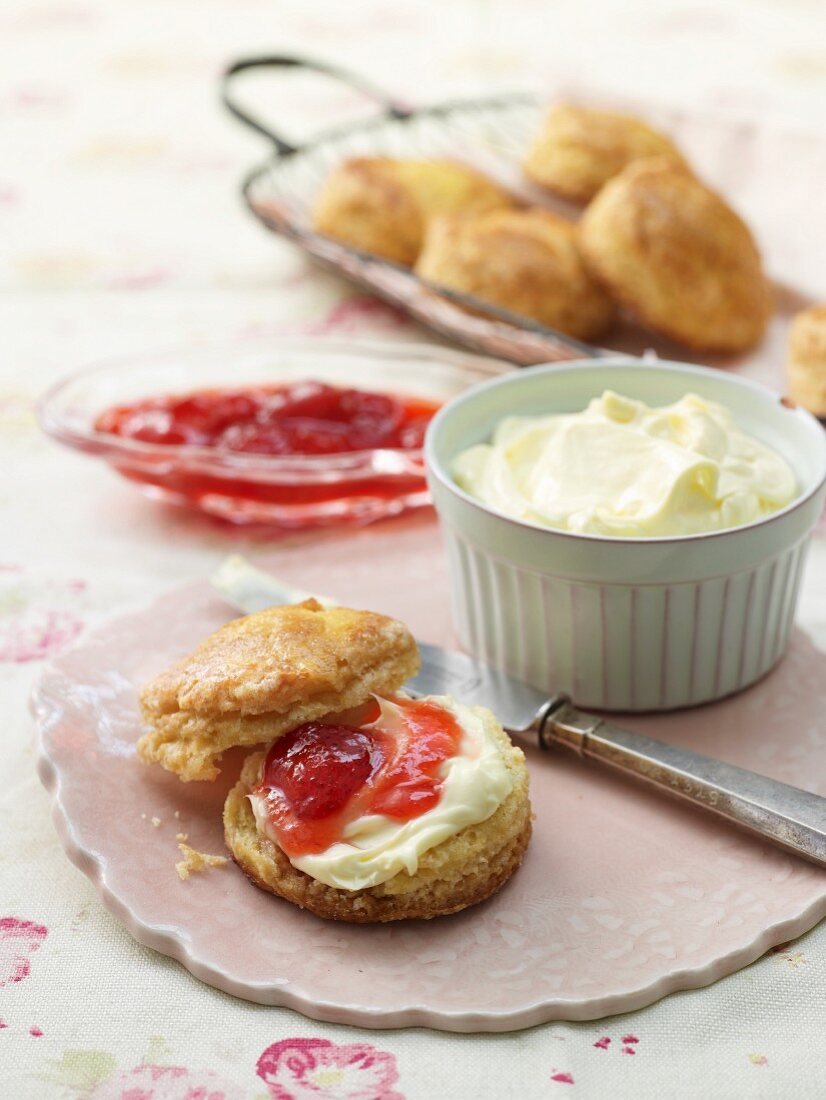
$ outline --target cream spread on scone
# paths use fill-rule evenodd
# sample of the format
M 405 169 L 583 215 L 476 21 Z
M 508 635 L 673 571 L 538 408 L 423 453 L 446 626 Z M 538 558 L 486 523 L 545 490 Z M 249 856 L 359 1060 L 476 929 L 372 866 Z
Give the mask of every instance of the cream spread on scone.
M 472 446 L 457 457 L 452 471 L 458 485 L 472 496 L 503 513 L 525 521 L 566 531 L 621 537 L 646 538 L 697 534 L 741 526 L 781 509 L 793 500 L 797 491 L 795 475 L 786 461 L 763 443 L 741 431 L 728 408 L 690 393 L 672 405 L 655 408 L 607 390 L 579 413 L 544 416 L 510 416 L 496 426 L 491 443 Z
M 321 852 L 288 856 L 292 865 L 321 883 L 340 889 L 357 890 L 379 885 L 402 871 L 415 875 L 422 855 L 468 826 L 483 822 L 494 813 L 511 792 L 512 782 L 505 762 L 480 711 L 464 706 L 446 695 L 427 700 L 445 710 L 462 729 L 458 754 L 443 761 L 440 767 L 441 790 L 436 804 L 419 815 L 402 822 L 381 814 L 365 814 L 346 824 L 341 840 Z M 373 722 L 364 724 L 363 729 L 380 728 L 384 733 L 401 738 L 407 736 L 401 707 L 393 702 L 376 697 L 381 712 Z M 259 832 L 278 843 L 278 838 L 270 822 L 264 797 L 259 792 L 248 794 Z

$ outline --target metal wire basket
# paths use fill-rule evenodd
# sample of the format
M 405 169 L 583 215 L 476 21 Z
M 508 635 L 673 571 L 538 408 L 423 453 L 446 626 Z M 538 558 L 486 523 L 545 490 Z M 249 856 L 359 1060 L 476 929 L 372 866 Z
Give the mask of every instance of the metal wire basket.
M 523 94 L 502 95 L 494 98 L 410 108 L 379 91 L 368 82 L 328 64 L 287 56 L 269 56 L 242 60 L 230 66 L 223 77 L 223 101 L 232 114 L 273 143 L 274 156 L 248 174 L 241 188 L 249 209 L 267 228 L 292 240 L 316 262 L 336 272 L 402 310 L 430 328 L 470 348 L 523 365 L 605 355 L 605 351 L 477 298 L 429 283 L 401 265 L 358 250 L 313 231 L 308 204 L 336 164 L 355 156 L 384 155 L 399 157 L 468 159 L 514 190 L 524 189 L 513 171 L 527 142 L 539 125 L 542 106 L 537 98 Z M 327 130 L 300 146 L 289 142 L 240 106 L 231 91 L 236 77 L 244 71 L 263 68 L 309 69 L 331 76 L 364 93 L 382 108 L 378 118 Z

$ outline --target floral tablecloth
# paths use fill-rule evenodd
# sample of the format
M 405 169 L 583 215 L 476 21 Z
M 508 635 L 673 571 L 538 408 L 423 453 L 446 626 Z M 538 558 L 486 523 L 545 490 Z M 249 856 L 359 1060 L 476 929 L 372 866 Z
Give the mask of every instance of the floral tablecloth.
M 197 519 L 153 506 L 91 461 L 63 452 L 40 436 L 32 412 L 37 396 L 64 372 L 95 359 L 286 332 L 422 337 L 398 315 L 309 268 L 289 247 L 269 237 L 242 211 L 236 179 L 263 148 L 219 111 L 215 77 L 232 56 L 288 49 L 340 59 L 411 99 L 569 81 L 608 91 L 817 127 L 826 115 L 826 11 L 819 5 L 763 0 L 727 4 L 558 0 L 376 0 L 343 4 L 318 0 L 143 0 L 6 0 L 0 9 L 0 118 L 5 154 L 0 161 L 0 456 L 0 678 L 3 706 L 0 873 L 0 1096 L 15 1100 L 256 1100 L 551 1097 L 818 1097 L 826 1094 L 826 928 L 820 928 L 711 988 L 677 995 L 634 1015 L 585 1024 L 557 1024 L 500 1036 L 456 1036 L 420 1030 L 376 1032 L 319 1024 L 282 1010 L 246 1004 L 209 989 L 172 961 L 134 943 L 62 853 L 49 817 L 49 799 L 37 780 L 27 697 L 43 662 L 110 614 L 145 602 L 174 583 L 208 573 L 230 548 L 266 560 L 266 548 Z M 358 107 L 346 92 L 299 81 L 272 98 L 291 121 L 309 128 Z M 814 549 L 803 595 L 802 625 L 826 648 L 826 546 L 821 532 Z

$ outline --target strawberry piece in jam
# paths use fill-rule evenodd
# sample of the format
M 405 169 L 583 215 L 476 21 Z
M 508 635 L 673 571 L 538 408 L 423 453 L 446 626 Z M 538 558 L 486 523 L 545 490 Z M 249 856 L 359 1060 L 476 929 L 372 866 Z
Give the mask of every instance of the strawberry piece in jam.
M 367 781 L 377 765 L 374 742 L 368 733 L 352 727 L 311 722 L 282 737 L 268 755 L 263 780 L 266 786 L 280 790 L 295 816 L 309 821 L 330 816 L 340 810 L 347 801 Z
M 238 452 L 279 455 L 305 455 L 342 453 L 351 441 L 346 426 L 332 422 L 297 418 L 267 423 L 235 424 L 220 436 L 217 445 L 224 449 Z
M 313 381 L 294 383 L 294 384 L 270 391 L 270 400 L 263 411 L 265 415 L 258 419 L 269 419 L 274 415 L 291 418 L 335 419 L 339 404 L 339 390 L 327 384 Z
M 267 819 L 281 847 L 290 856 L 320 853 L 343 838 L 347 825 L 363 815 L 382 814 L 401 823 L 419 816 L 437 805 L 444 784 L 440 774 L 445 761 L 459 753 L 462 730 L 451 712 L 432 702 L 395 699 L 402 721 L 384 723 L 381 715 L 368 727 L 307 723 L 276 741 L 267 755 L 260 784 L 253 792 L 265 800 Z

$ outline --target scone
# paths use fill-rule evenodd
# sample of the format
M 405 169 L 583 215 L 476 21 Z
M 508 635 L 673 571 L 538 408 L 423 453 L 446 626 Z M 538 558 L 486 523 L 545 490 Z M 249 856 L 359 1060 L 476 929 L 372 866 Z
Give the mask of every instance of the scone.
M 615 316 L 612 301 L 588 271 L 579 252 L 574 224 L 548 211 L 534 208 L 526 210 L 497 210 L 475 217 L 453 216 L 433 220 L 415 268 L 416 274 L 432 283 L 476 297 L 583 340 L 593 339 L 603 333 Z
M 438 807 L 395 827 L 399 840 L 393 843 L 392 828 L 372 837 L 367 827 L 347 842 L 332 846 L 336 858 L 288 856 L 260 819 L 261 810 L 254 811 L 249 795 L 259 788 L 267 754 L 257 752 L 247 760 L 240 781 L 229 794 L 224 809 L 225 840 L 234 860 L 254 884 L 324 918 L 359 923 L 431 918 L 453 913 L 488 898 L 505 884 L 521 863 L 531 835 L 531 813 L 524 755 L 511 742 L 491 713 L 483 708 L 459 709 L 473 715 L 499 762 L 499 773 L 492 784 L 490 763 L 476 778 L 478 806 L 463 804 L 440 816 Z M 431 700 L 427 702 L 457 706 L 452 700 Z M 442 798 L 450 794 L 450 774 Z M 468 816 L 471 823 L 457 827 Z M 373 820 L 367 813 L 361 820 Z
M 789 335 L 788 350 L 788 373 L 790 397 L 818 417 L 826 417 L 826 303 L 800 312 L 794 317 Z
M 756 345 L 764 334 L 771 312 L 771 294 L 756 244 L 747 226 L 722 198 L 701 183 L 682 164 L 666 157 L 634 162 L 606 184 L 586 210 L 580 226 L 580 243 L 588 266 L 613 297 L 642 324 L 697 351 L 729 354 L 745 351 Z
M 256 885 L 322 917 L 359 923 L 433 917 L 452 913 L 489 897 L 509 879 L 521 862 L 531 834 L 531 815 L 525 759 L 487 709 L 467 707 L 447 696 L 413 699 L 399 692 L 405 680 L 419 669 L 417 644 L 403 625 L 381 615 L 338 607 L 326 608 L 310 599 L 301 605 L 273 608 L 226 624 L 187 657 L 147 685 L 141 698 L 148 731 L 139 743 L 139 757 L 178 773 L 182 779 L 213 779 L 221 752 L 234 745 L 265 744 L 246 759 L 240 779 L 226 798 L 224 817 L 225 842 L 236 863 Z
M 671 141 L 639 119 L 625 114 L 561 104 L 551 109 L 524 160 L 523 167 L 526 176 L 536 184 L 574 202 L 587 203 L 608 180 L 633 161 L 641 158 L 667 154 L 679 159 L 680 154 Z
M 433 216 L 457 211 L 476 212 L 512 205 L 512 198 L 493 182 L 467 166 L 448 160 L 399 160 L 387 157 L 364 157 L 346 161 L 337 167 L 327 179 L 314 204 L 312 218 L 314 227 L 318 232 L 341 241 L 359 250 L 409 266 L 414 263 L 422 245 L 427 224 Z
M 302 723 L 361 704 L 371 693 L 391 692 L 419 669 L 418 649 L 409 631 L 400 622 L 378 614 L 338 607 L 326 610 L 314 599 L 301 604 L 276 607 L 229 622 L 199 645 L 194 651 L 146 685 L 141 692 L 141 711 L 147 731 L 138 743 L 138 754 L 145 763 L 159 763 L 184 780 L 213 780 L 218 774 L 217 762 L 226 748 L 266 743 Z

